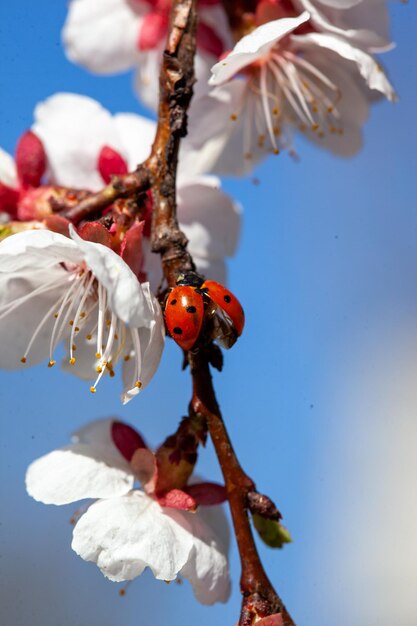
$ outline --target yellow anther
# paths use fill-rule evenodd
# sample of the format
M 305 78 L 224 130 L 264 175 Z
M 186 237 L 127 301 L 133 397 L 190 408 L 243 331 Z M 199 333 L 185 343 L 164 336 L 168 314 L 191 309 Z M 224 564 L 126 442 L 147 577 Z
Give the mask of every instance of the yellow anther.
M 72 344 L 72 350 L 75 351 L 76 351 L 77 347 L 75 344 Z
M 95 392 L 96 394 L 96 388 L 93 386 L 90 387 L 90 392 L 94 394 Z
M 274 107 L 272 110 L 272 114 L 274 115 L 278 115 L 279 111 L 278 107 Z
M 313 131 L 315 131 L 319 129 L 320 125 L 316 123 L 314 124 L 312 124 L 311 129 Z
M 100 352 L 96 352 L 96 355 L 95 355 L 97 359 L 101 358 L 101 353 Z
M 124 357 L 124 361 L 126 362 L 130 360 L 130 355 L 125 355 Z
M 56 361 L 54 360 L 50 360 L 48 364 L 49 369 L 50 368 L 54 366 L 52 365 L 55 365 Z
M 76 331 L 74 332 L 79 332 L 80 328 L 76 326 L 74 330 Z
M 27 361 L 26 357 L 23 357 L 20 359 L 21 363 L 25 364 Z
M 54 318 L 58 318 L 58 315 L 60 314 L 56 313 L 54 314 Z
M 86 312 L 81 312 L 80 314 L 80 318 L 83 318 L 81 319 L 85 318 L 86 314 Z
M 70 320 L 69 323 L 70 326 L 73 326 L 74 324 L 74 320 Z
M 89 333 L 86 337 L 86 338 L 89 342 L 92 338 L 92 335 L 90 334 Z
M 99 373 L 103 372 L 102 371 L 102 367 L 98 366 L 96 368 L 96 372 Z
M 279 155 L 280 154 L 280 150 L 276 148 L 273 150 L 273 154 L 275 155 Z
M 105 322 L 107 327 L 109 327 L 111 324 L 111 320 L 107 319 Z
M 330 113 L 332 113 L 334 109 L 334 107 L 332 106 L 328 106 L 327 108 L 327 112 Z
M 76 363 L 76 359 L 75 357 L 71 357 L 69 360 L 69 364 L 72 365 L 74 365 Z
M 114 339 L 116 340 L 120 339 L 119 338 L 118 334 L 116 333 L 115 332 Z
M 136 381 L 134 386 L 139 389 L 143 386 L 142 385 L 141 381 L 137 380 L 139 381 Z
M 230 120 L 232 121 L 236 121 L 238 118 L 237 114 L 233 113 L 230 116 Z

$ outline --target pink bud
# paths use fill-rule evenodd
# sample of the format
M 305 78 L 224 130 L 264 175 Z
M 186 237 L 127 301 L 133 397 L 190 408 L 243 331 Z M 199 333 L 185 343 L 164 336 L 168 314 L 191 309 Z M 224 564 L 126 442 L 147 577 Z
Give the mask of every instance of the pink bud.
M 47 160 L 46 155 L 42 141 L 38 138 L 36 134 L 29 130 L 22 135 L 16 147 L 16 164 L 18 177 L 23 187 L 39 187 L 41 179 L 46 169 Z
M 101 244 L 111 248 L 112 242 L 112 237 L 108 230 L 101 223 L 97 222 L 87 222 L 78 229 L 78 233 L 81 238 L 87 241 Z
M 111 435 L 113 442 L 119 451 L 124 457 L 128 461 L 130 462 L 135 451 L 139 448 L 147 448 L 146 444 L 139 433 L 129 425 L 119 421 L 113 421 L 111 429 Z
M 97 162 L 97 168 L 104 182 L 107 184 L 111 181 L 111 176 L 118 175 L 124 175 L 128 173 L 128 165 L 124 158 L 115 150 L 109 146 L 104 146 L 100 151 Z
M 52 213 L 51 200 L 56 199 L 60 197 L 60 189 L 50 186 L 42 186 L 37 188 L 30 188 L 21 193 L 18 204 L 17 213 L 18 219 L 22 221 L 26 221 L 42 219 Z
M 140 30 L 138 42 L 138 49 L 141 51 L 147 51 L 156 48 L 166 35 L 168 23 L 168 17 L 166 14 L 162 14 L 158 12 L 152 12 L 144 16 Z
M 172 489 L 164 495 L 156 498 L 161 506 L 166 507 L 176 508 L 182 510 L 191 511 L 195 511 L 197 508 L 197 503 L 190 495 L 179 489 Z
M 123 259 L 129 266 L 136 276 L 139 276 L 143 261 L 142 246 L 142 239 L 144 226 L 145 222 L 135 222 L 133 226 L 127 231 L 123 239 L 121 246 L 120 254 Z
M 12 218 L 16 216 L 17 206 L 19 195 L 18 191 L 0 182 L 0 212 L 4 212 L 9 214 Z
M 70 222 L 65 218 L 61 216 L 52 214 L 48 216 L 43 220 L 45 225 L 47 229 L 52 231 L 63 235 L 69 237 L 69 226 Z
M 200 48 L 217 58 L 221 55 L 224 50 L 224 45 L 222 41 L 211 26 L 208 25 L 203 22 L 199 22 L 197 29 L 197 43 Z
M 200 505 L 204 505 L 206 506 L 219 504 L 227 500 L 227 494 L 225 486 L 216 483 L 208 482 L 204 482 L 186 486 L 186 492 Z

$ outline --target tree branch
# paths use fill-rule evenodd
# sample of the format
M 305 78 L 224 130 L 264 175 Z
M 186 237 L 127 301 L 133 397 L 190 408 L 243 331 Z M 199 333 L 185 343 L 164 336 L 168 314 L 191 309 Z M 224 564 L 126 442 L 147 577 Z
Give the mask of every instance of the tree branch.
M 228 495 L 240 557 L 242 570 L 240 585 L 243 596 L 242 612 L 239 625 L 244 626 L 252 625 L 255 619 L 281 613 L 283 620 L 283 626 L 295 626 L 282 601 L 271 584 L 262 566 L 254 540 L 247 512 L 249 502 L 248 498 L 254 499 L 255 486 L 252 480 L 245 474 L 238 461 L 226 429 L 215 394 L 207 361 L 201 350 L 189 352 L 189 359 L 193 382 L 193 395 L 191 405 L 193 410 L 207 419 L 209 430 L 223 474 Z
M 179 273 L 194 269 L 194 263 L 186 248 L 187 240 L 179 228 L 176 213 L 176 179 L 180 139 L 186 135 L 187 125 L 187 111 L 191 99 L 194 80 L 194 60 L 196 41 L 196 0 L 174 0 L 168 37 L 160 74 L 160 92 L 158 126 L 151 156 L 148 162 L 153 178 L 152 188 L 153 200 L 152 249 L 160 254 L 164 275 L 169 286 L 174 287 Z M 248 499 L 256 500 L 255 484 L 243 471 L 235 454 L 223 421 L 213 388 L 206 350 L 202 347 L 189 352 L 188 356 L 193 382 L 193 394 L 190 411 L 206 419 L 224 477 L 242 566 L 241 587 L 243 598 L 240 626 L 250 626 L 261 618 L 279 614 L 282 618 L 282 626 L 295 626 L 284 605 L 272 586 L 262 566 L 253 537 L 247 511 Z
M 114 176 L 110 184 L 98 193 L 92 194 L 80 202 L 75 206 L 62 212 L 61 215 L 76 224 L 90 215 L 98 212 L 113 204 L 118 198 L 125 198 L 149 189 L 151 182 L 151 178 L 148 170 L 145 164 L 137 167 L 136 171 L 123 176 Z

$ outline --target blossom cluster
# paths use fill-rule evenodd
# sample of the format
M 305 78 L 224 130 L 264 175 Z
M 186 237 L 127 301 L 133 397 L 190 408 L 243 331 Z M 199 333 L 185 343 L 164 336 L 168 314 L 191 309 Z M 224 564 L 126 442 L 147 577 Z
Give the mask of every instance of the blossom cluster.
M 91 97 L 61 92 L 36 105 L 33 124 L 18 140 L 14 157 L 0 149 L 0 325 L 3 339 L 0 368 L 15 369 L 43 362 L 55 366 L 59 344 L 64 346 L 63 368 L 86 381 L 94 394 L 104 377 L 113 378 L 119 365 L 123 382 L 121 400 L 125 404 L 147 387 L 157 370 L 165 343 L 164 278 L 158 256 L 152 253 L 153 197 L 150 189 L 106 203 L 103 210 L 73 219 L 71 209 L 125 176 L 150 157 L 157 123 L 135 113 L 110 113 Z M 376 55 L 391 49 L 385 0 L 251 0 L 235 13 L 219 0 L 200 0 L 198 7 L 196 85 L 190 110 L 188 134 L 181 144 L 176 188 L 178 220 L 198 273 L 222 284 L 227 281 L 226 260 L 236 252 L 240 229 L 241 207 L 221 189 L 219 176 L 249 173 L 261 159 L 285 150 L 294 156 L 296 132 L 338 155 L 350 156 L 359 150 L 370 103 L 383 96 L 392 101 L 397 97 Z M 181 575 L 189 579 L 200 602 L 226 601 L 229 591 L 227 560 L 227 523 L 218 505 L 226 498 L 224 487 L 192 478 L 198 443 L 204 443 L 204 434 L 177 432 L 173 450 L 168 444 L 152 453 L 139 433 L 116 419 L 92 423 L 74 436 L 72 443 L 33 462 L 27 472 L 27 491 L 42 503 L 61 505 L 88 498 L 94 500 L 75 526 L 72 547 L 83 559 L 95 562 L 109 580 L 131 580 L 149 566 L 157 578 L 169 581 Z M 62 38 L 69 59 L 99 74 L 112 74 L 134 68 L 137 95 L 150 110 L 157 109 L 159 68 L 169 25 L 171 0 L 71 0 Z M 202 311 L 208 304 L 204 287 L 200 290 Z M 231 316 L 221 308 L 218 318 L 229 323 Z

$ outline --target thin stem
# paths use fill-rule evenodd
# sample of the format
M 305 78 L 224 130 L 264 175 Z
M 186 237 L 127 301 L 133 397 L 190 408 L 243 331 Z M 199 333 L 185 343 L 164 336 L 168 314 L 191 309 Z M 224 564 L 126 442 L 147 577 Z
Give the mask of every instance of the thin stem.
M 193 383 L 193 393 L 191 407 L 196 414 L 203 415 L 207 420 L 209 430 L 223 474 L 227 491 L 238 546 L 242 569 L 240 585 L 243 598 L 242 612 L 239 624 L 243 626 L 251 625 L 255 618 L 263 617 L 281 612 L 284 626 L 295 626 L 282 601 L 274 589 L 267 576 L 260 560 L 254 540 L 247 511 L 248 505 L 248 495 L 255 491 L 255 485 L 243 470 L 234 451 L 221 414 L 214 390 L 208 363 L 203 353 L 199 350 L 188 353 Z
M 117 199 L 131 196 L 140 192 L 148 190 L 150 186 L 150 175 L 145 165 L 140 165 L 135 171 L 124 176 L 114 176 L 110 184 L 98 193 L 92 194 L 73 207 L 61 213 L 65 217 L 76 224 L 92 214 L 101 211 L 112 204 Z

